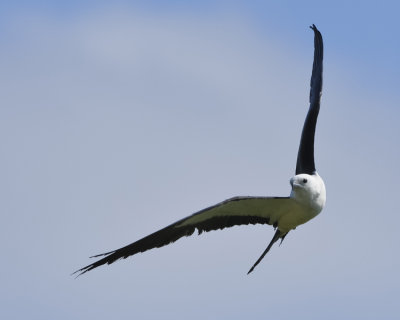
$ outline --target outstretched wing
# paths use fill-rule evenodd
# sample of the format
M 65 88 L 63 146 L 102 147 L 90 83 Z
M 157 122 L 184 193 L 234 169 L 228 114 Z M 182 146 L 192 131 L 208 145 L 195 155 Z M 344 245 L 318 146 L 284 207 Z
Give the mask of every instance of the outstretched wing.
M 124 259 L 132 255 L 152 249 L 167 245 L 175 241 L 184 236 L 191 236 L 197 228 L 199 234 L 213 230 L 222 229 L 236 225 L 259 224 L 268 224 L 276 226 L 281 216 L 290 211 L 294 204 L 292 199 L 288 197 L 234 197 L 195 213 L 141 239 L 117 250 L 94 256 L 95 257 L 105 256 L 105 257 L 91 264 L 76 271 L 80 273 L 79 275 L 105 264 L 110 264 L 120 259 Z
M 310 106 L 303 128 L 298 154 L 296 168 L 296 175 L 302 173 L 311 174 L 315 173 L 314 150 L 314 143 L 315 131 L 320 105 L 320 99 L 322 92 L 323 55 L 323 42 L 321 34 L 314 24 L 310 27 L 314 32 L 314 60 L 311 80 L 310 99 Z

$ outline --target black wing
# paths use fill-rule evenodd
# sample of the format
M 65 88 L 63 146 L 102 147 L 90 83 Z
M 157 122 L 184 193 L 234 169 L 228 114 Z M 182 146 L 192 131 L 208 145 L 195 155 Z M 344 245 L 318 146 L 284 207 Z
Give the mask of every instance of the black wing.
M 311 80 L 310 101 L 310 107 L 304 124 L 298 153 L 296 169 L 296 175 L 303 173 L 312 174 L 316 172 L 314 160 L 314 141 L 315 131 L 320 105 L 320 100 L 322 92 L 323 55 L 323 42 L 321 34 L 314 24 L 310 27 L 314 32 L 314 60 Z
M 227 228 L 237 225 L 258 224 L 268 224 L 277 226 L 277 222 L 281 216 L 291 210 L 294 204 L 293 200 L 288 197 L 235 197 L 209 207 L 176 222 L 131 244 L 116 250 L 94 256 L 95 257 L 106 256 L 95 262 L 76 271 L 80 273 L 79 275 L 105 264 L 110 264 L 120 259 L 124 259 L 132 255 L 152 249 L 167 245 L 175 241 L 184 236 L 191 236 L 197 228 L 199 234 L 204 231 L 208 231 Z

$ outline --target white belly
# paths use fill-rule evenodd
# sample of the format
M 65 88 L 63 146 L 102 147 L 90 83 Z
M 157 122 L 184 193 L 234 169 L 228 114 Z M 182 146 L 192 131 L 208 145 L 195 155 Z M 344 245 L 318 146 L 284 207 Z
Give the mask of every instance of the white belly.
M 278 222 L 278 227 L 282 232 L 286 233 L 300 225 L 305 223 L 313 218 L 318 215 L 320 211 L 318 211 L 312 208 L 304 206 L 300 204 L 297 204 L 294 209 L 289 212 L 281 217 Z

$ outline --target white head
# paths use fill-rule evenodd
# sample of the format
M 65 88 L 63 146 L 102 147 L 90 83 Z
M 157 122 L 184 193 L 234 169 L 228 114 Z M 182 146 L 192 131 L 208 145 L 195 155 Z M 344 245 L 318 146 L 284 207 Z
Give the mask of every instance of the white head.
M 307 174 L 299 174 L 290 179 L 290 183 L 292 187 L 291 197 L 297 201 L 314 209 L 319 213 L 323 208 L 325 204 L 326 200 L 326 192 L 324 183 L 321 177 L 316 173 L 311 175 Z

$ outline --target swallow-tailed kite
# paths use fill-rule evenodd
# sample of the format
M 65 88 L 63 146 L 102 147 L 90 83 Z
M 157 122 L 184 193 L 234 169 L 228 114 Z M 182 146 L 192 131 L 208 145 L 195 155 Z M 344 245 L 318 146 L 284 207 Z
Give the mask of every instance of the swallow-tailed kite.
M 120 259 L 124 259 L 135 254 L 167 245 L 185 236 L 191 236 L 197 228 L 199 234 L 213 230 L 223 229 L 237 225 L 260 224 L 268 224 L 273 226 L 276 231 L 271 241 L 263 253 L 247 273 L 251 273 L 258 264 L 268 252 L 276 241 L 284 239 L 289 231 L 317 216 L 324 207 L 326 199 L 326 193 L 323 180 L 316 171 L 314 160 L 314 138 L 322 91 L 323 47 L 322 36 L 314 24 L 310 28 L 314 31 L 314 58 L 311 81 L 310 99 L 310 106 L 305 121 L 301 137 L 296 166 L 295 176 L 290 179 L 292 189 L 289 197 L 264 197 L 240 196 L 229 199 L 195 213 L 122 248 L 98 255 L 93 257 L 104 257 L 97 261 L 76 271 L 81 274 L 105 264 L 110 264 Z

